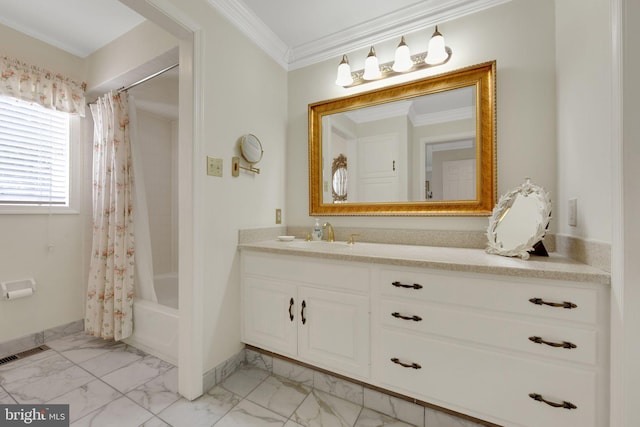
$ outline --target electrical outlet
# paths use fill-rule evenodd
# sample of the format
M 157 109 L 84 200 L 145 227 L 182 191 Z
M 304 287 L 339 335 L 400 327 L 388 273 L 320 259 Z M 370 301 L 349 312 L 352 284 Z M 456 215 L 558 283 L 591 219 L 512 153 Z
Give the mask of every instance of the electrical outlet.
M 281 210 L 281 209 L 277 208 L 275 214 L 275 222 L 276 224 L 280 224 L 282 223 Z
M 222 171 L 223 167 L 223 160 L 220 158 L 216 158 L 207 156 L 207 175 L 212 176 L 222 177 L 223 175 Z
M 577 226 L 577 198 L 573 198 L 568 200 L 568 225 L 571 226 Z

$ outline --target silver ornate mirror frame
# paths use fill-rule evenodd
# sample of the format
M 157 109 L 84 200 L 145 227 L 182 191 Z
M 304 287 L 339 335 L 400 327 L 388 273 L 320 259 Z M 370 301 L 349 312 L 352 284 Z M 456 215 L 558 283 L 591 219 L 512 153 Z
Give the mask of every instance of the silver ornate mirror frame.
M 528 260 L 530 252 L 534 250 L 534 246 L 541 241 L 545 234 L 551 218 L 551 203 L 549 195 L 543 188 L 533 183 L 528 177 L 523 184 L 509 192 L 501 196 L 490 218 L 487 233 L 488 242 L 487 253 L 513 257 L 516 256 Z M 524 235 L 507 244 L 504 243 L 504 233 L 509 231 L 507 223 L 513 228 L 514 224 Z M 514 207 L 519 202 L 523 202 L 518 204 L 518 213 Z M 529 206 L 524 206 L 526 201 Z

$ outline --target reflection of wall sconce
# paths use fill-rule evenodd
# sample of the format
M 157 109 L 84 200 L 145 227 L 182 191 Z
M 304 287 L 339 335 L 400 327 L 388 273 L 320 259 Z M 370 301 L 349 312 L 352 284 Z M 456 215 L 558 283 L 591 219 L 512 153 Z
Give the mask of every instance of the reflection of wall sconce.
M 395 61 L 379 65 L 373 45 L 366 59 L 364 69 L 352 72 L 348 60 L 347 55 L 343 55 L 342 59 L 338 67 L 336 85 L 345 87 L 351 87 L 386 78 L 444 64 L 448 62 L 452 54 L 452 50 L 445 46 L 443 37 L 436 26 L 435 30 L 429 42 L 428 49 L 426 52 L 411 55 L 403 35 L 395 53 Z
M 258 174 L 260 173 L 260 169 L 253 166 L 260 161 L 263 155 L 263 149 L 260 141 L 255 135 L 247 134 L 242 137 L 240 141 L 240 151 L 242 158 L 250 165 L 247 167 L 240 165 L 240 157 L 236 156 L 232 157 L 232 176 L 237 177 L 240 169 L 246 170 Z

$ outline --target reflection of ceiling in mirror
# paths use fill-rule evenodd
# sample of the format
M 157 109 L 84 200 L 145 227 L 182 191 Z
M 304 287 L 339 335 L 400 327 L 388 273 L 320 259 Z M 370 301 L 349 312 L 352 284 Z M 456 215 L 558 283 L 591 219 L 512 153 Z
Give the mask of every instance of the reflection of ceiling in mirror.
M 427 95 L 404 101 L 399 101 L 358 109 L 344 113 L 349 119 L 358 124 L 403 116 L 408 116 L 414 126 L 424 126 L 433 124 L 473 118 L 475 109 L 475 86 L 470 86 L 461 88 Z

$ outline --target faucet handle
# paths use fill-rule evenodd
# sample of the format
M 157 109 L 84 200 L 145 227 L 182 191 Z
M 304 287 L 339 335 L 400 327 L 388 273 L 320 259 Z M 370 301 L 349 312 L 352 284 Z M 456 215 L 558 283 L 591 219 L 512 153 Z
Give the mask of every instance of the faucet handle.
M 353 233 L 352 235 L 351 233 L 347 242 L 349 244 L 355 244 L 355 238 L 356 236 L 360 236 L 361 235 L 357 233 Z

